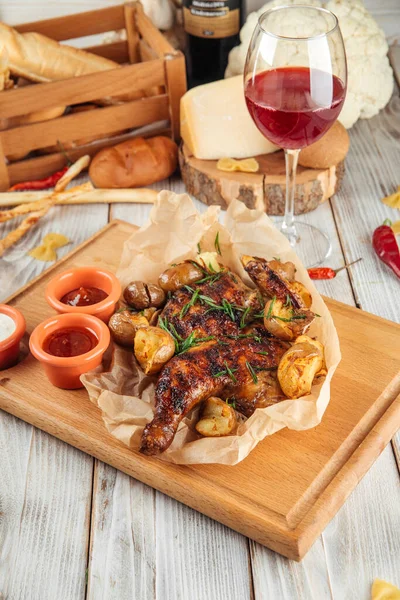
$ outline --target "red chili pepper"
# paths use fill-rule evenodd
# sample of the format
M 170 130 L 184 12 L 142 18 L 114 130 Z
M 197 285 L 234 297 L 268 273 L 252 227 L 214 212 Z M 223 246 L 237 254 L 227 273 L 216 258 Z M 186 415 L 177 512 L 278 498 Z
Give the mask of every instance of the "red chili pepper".
M 335 270 L 331 268 L 327 267 L 309 268 L 308 273 L 311 279 L 317 280 L 321 280 L 332 279 L 336 277 L 337 273 L 341 271 L 362 260 L 362 258 L 360 258 L 340 268 Z
M 373 247 L 375 252 L 382 262 L 391 268 L 398 278 L 400 278 L 400 253 L 396 238 L 394 233 L 390 226 L 391 222 L 387 219 L 384 223 L 375 230 L 373 234 L 372 241 Z
M 56 184 L 66 172 L 68 169 L 68 167 L 64 167 L 63 169 L 54 173 L 46 178 L 39 180 L 29 181 L 18 183 L 11 187 L 8 191 L 15 191 L 38 190 L 44 190 L 55 186 Z

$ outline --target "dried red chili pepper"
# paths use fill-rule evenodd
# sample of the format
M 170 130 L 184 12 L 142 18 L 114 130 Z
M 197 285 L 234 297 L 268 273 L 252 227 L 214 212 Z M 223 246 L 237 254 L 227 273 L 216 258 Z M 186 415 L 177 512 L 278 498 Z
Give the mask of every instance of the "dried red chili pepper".
M 362 260 L 361 258 L 360 258 L 340 268 L 335 270 L 331 268 L 327 267 L 309 268 L 308 273 L 311 279 L 320 280 L 333 279 L 337 274 L 339 272 Z
M 390 220 L 386 219 L 383 224 L 374 231 L 372 239 L 372 244 L 375 252 L 382 262 L 391 268 L 398 278 L 400 278 L 400 253 L 396 238 L 394 233 L 390 226 L 391 224 Z
M 8 191 L 15 191 L 38 190 L 44 190 L 55 186 L 56 184 L 66 172 L 69 168 L 65 166 L 62 170 L 58 171 L 47 177 L 43 179 L 23 182 L 13 185 Z

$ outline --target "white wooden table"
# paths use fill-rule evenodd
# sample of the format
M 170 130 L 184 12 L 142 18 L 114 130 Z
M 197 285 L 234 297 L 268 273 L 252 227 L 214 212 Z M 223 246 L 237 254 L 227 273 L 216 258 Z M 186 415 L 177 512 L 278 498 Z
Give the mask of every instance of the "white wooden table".
M 131 478 L 9 415 L 0 413 L 0 600 L 149 600 L 248 600 L 367 600 L 373 578 L 384 578 L 400 587 L 400 434 L 388 446 L 300 564 L 289 561 Z M 331 237 L 334 251 L 328 263 L 335 268 L 362 256 L 364 260 L 349 273 L 343 272 L 334 280 L 317 284 L 322 293 L 394 321 L 400 321 L 399 281 L 374 255 L 370 242 L 372 232 L 385 218 L 400 219 L 400 212 L 381 205 L 380 198 L 394 191 L 400 181 L 400 99 L 397 94 L 383 113 L 373 119 L 359 122 L 351 131 L 351 149 L 347 159 L 346 174 L 339 194 L 303 219 L 324 229 Z M 44 234 L 54 230 L 64 233 L 77 245 L 115 217 L 141 225 L 147 218 L 151 207 L 134 205 L 55 207 L 35 230 L 0 261 L 0 301 L 41 272 L 48 265 L 30 259 L 25 252 L 39 243 Z M 16 18 L 24 6 L 33 3 L 26 2 L 0 2 L 0 14 L 15 11 L 9 22 L 41 18 L 44 6 L 55 9 L 56 1 L 37 3 L 33 15 Z M 383 24 L 390 21 L 390 33 L 394 33 L 393 18 L 400 30 L 400 19 L 397 0 L 388 0 L 386 13 L 375 0 L 377 16 L 381 15 Z M 183 191 L 183 184 L 176 178 L 161 183 L 156 187 Z M 0 225 L 0 238 L 4 236 L 14 223 Z M 70 246 L 61 250 L 61 255 L 71 250 Z

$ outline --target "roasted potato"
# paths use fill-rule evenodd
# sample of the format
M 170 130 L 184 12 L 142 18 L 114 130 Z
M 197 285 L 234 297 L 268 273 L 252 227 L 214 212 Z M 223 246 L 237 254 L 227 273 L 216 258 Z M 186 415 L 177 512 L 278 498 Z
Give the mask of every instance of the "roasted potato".
M 171 359 L 175 351 L 175 344 L 171 335 L 161 328 L 150 326 L 141 328 L 137 332 L 134 341 L 134 350 L 135 356 L 143 370 L 147 374 L 154 374 L 160 371 L 163 366 Z
M 156 325 L 158 320 L 158 318 L 161 312 L 161 310 L 155 308 L 155 307 L 151 307 L 143 310 L 141 313 L 148 321 L 150 325 Z
M 218 256 L 217 252 L 202 252 L 196 257 L 196 261 L 203 267 L 211 272 L 217 272 L 221 271 L 221 266 L 218 261 Z
M 118 312 L 111 316 L 108 324 L 112 337 L 116 343 L 125 346 L 133 346 L 135 336 L 138 329 L 149 325 L 148 321 L 144 316 L 139 313 L 133 313 L 128 310 L 121 311 L 123 312 Z
M 158 281 L 161 288 L 166 292 L 173 292 L 185 285 L 190 285 L 196 281 L 200 280 L 203 276 L 203 271 L 200 266 L 196 266 L 196 264 L 190 261 L 186 261 L 169 268 L 160 275 Z
M 291 292 L 293 292 L 305 308 L 310 308 L 312 304 L 312 298 L 311 293 L 307 289 L 305 285 L 300 282 L 296 281 L 292 281 L 288 286 Z
M 147 284 L 141 281 L 133 281 L 126 286 L 124 293 L 124 298 L 128 305 L 138 310 L 142 310 L 151 307 L 157 308 L 161 306 L 165 303 L 166 297 L 164 291 L 158 286 L 154 284 Z
M 215 397 L 210 397 L 205 402 L 202 411 L 200 419 L 195 426 L 197 432 L 206 437 L 218 437 L 228 435 L 232 432 L 235 427 L 237 422 L 235 412 L 231 406 L 219 398 Z
M 275 298 L 267 302 L 264 309 L 264 326 L 271 334 L 280 339 L 288 341 L 294 340 L 308 329 L 315 317 L 311 311 L 304 309 L 293 309 L 291 303 L 285 303 Z
M 289 398 L 295 399 L 310 393 L 315 376 L 324 368 L 324 352 L 323 345 L 310 337 L 303 335 L 297 338 L 295 343 L 281 358 L 278 368 L 278 379 L 281 387 L 285 395 Z
M 294 281 L 296 270 L 294 263 L 289 261 L 284 263 L 278 260 L 274 259 L 268 262 L 268 266 L 278 274 L 279 276 L 284 278 L 290 282 Z

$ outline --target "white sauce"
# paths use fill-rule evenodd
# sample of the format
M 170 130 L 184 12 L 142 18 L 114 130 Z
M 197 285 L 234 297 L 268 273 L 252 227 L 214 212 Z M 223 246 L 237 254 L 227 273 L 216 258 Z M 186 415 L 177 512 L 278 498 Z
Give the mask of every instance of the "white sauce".
M 16 325 L 13 319 L 6 314 L 0 313 L 0 342 L 5 340 L 14 333 L 16 329 Z

